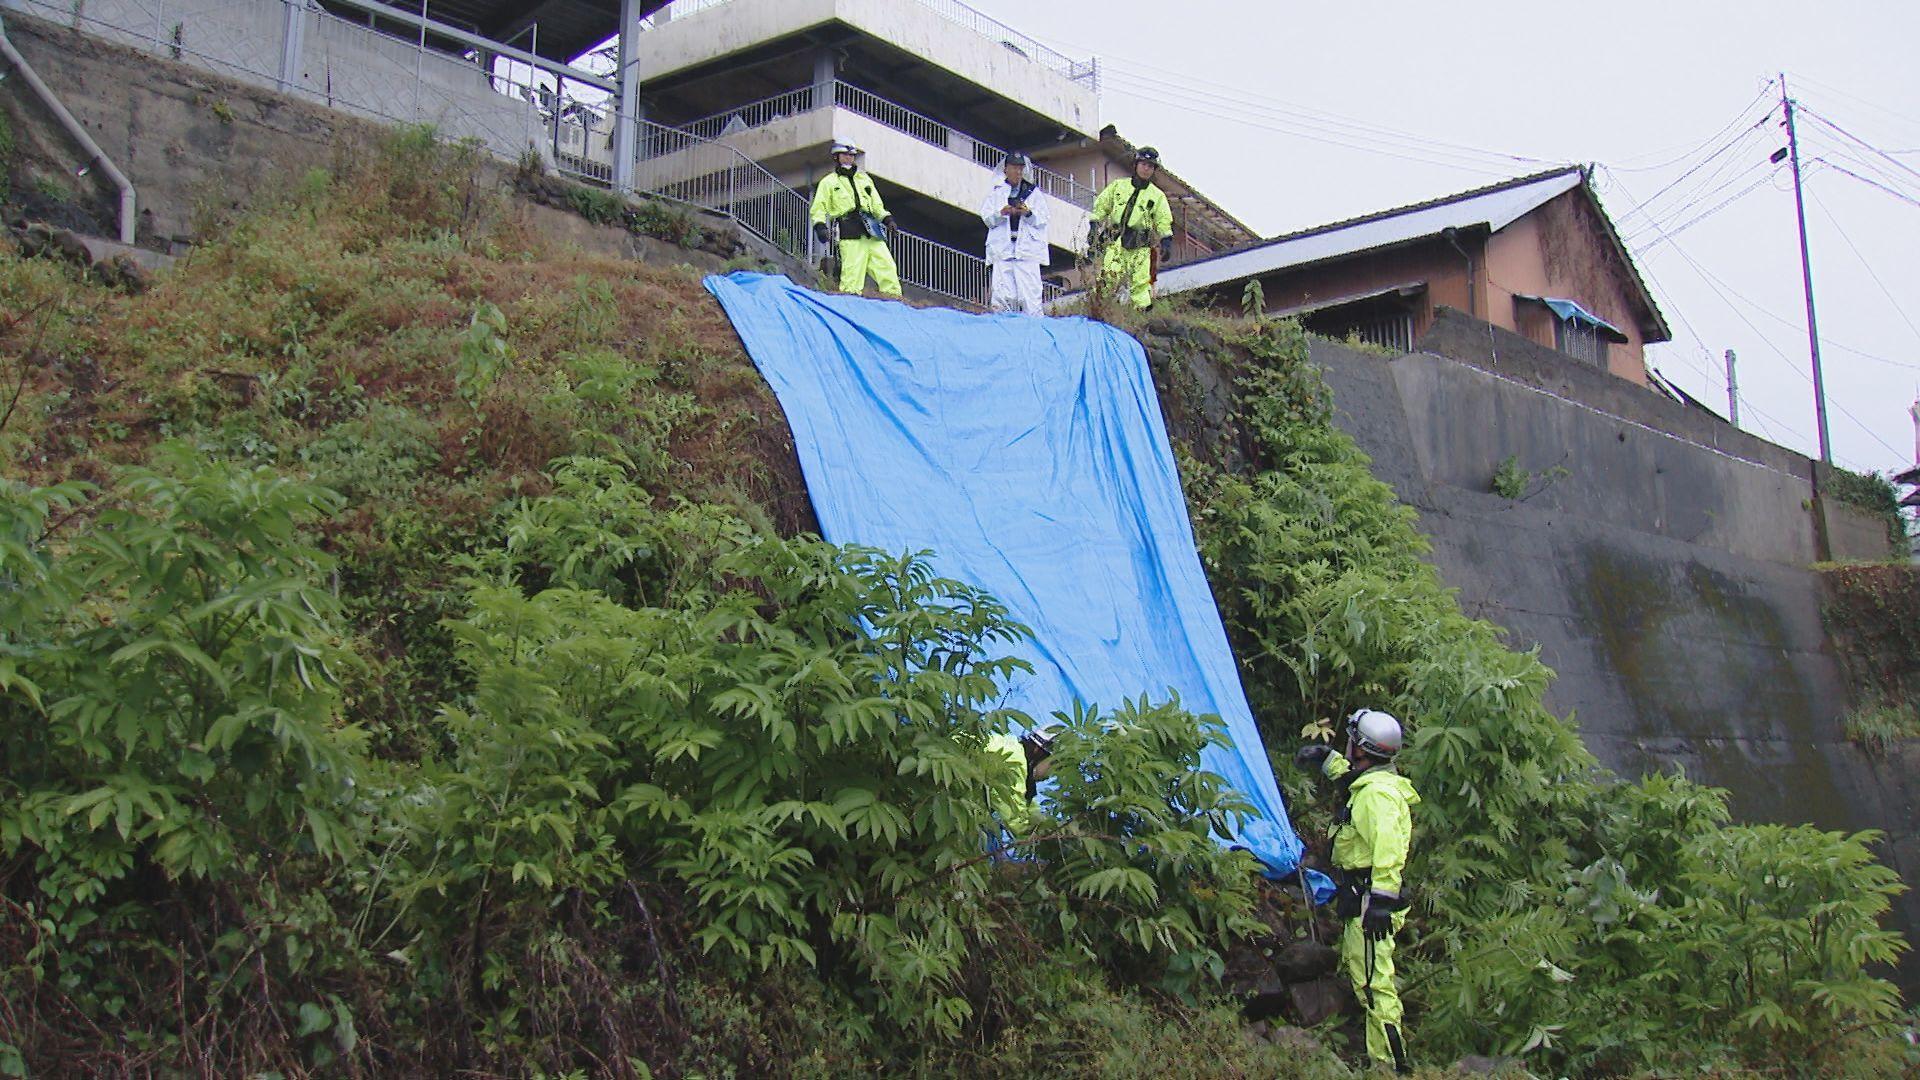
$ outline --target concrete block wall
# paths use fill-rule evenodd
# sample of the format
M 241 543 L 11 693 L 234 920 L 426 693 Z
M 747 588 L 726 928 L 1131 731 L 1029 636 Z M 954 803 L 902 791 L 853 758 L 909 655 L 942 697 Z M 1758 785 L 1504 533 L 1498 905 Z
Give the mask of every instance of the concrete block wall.
M 513 159 L 530 146 L 550 158 L 551 134 L 534 104 L 492 89 L 487 73 L 470 61 L 438 51 L 284 0 L 83 0 L 77 3 L 54 3 L 47 0 L 0 0 L 1 8 L 191 66 L 262 89 L 277 90 L 348 113 L 388 123 L 429 123 L 447 138 L 476 138 L 498 155 Z M 283 86 L 280 73 L 289 33 L 296 43 L 292 78 Z
M 1507 380 L 1480 367 L 1425 353 L 1388 358 L 1317 340 L 1311 350 L 1334 393 L 1336 420 L 1374 458 L 1374 472 L 1415 509 L 1432 544 L 1430 559 L 1469 615 L 1500 625 L 1514 648 L 1535 649 L 1556 675 L 1546 695 L 1551 709 L 1571 717 L 1602 764 L 1627 777 L 1681 768 L 1692 779 L 1726 788 L 1740 820 L 1798 823 L 1839 830 L 1880 829 L 1890 836 L 1881 853 L 1913 890 L 1895 901 L 1895 925 L 1920 942 L 1920 818 L 1905 765 L 1868 758 L 1844 733 L 1850 691 L 1821 619 L 1822 581 L 1810 564 L 1816 559 L 1810 462 L 1775 447 L 1747 445 L 1723 431 L 1719 446 L 1654 426 L 1687 429 L 1688 411 L 1634 386 L 1631 397 L 1608 397 L 1618 385 L 1574 385 L 1591 372 L 1534 370 L 1559 393 L 1517 381 L 1516 354 L 1501 350 Z M 1564 460 L 1571 473 L 1533 497 L 1515 501 L 1490 492 L 1492 470 L 1508 454 L 1536 472 Z M 1908 988 L 1920 987 L 1920 960 L 1909 959 L 1898 975 Z

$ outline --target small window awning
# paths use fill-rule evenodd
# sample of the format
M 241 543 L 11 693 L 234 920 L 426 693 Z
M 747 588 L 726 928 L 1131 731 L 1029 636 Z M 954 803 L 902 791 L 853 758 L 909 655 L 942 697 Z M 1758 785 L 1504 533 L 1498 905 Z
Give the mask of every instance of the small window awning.
M 1304 304 L 1269 311 L 1268 315 L 1276 319 L 1310 314 L 1360 302 L 1394 296 L 1405 298 L 1416 296 L 1427 289 L 1426 281 L 1401 284 L 1324 299 L 1310 301 Z
M 1536 302 L 1545 305 L 1561 320 L 1591 327 L 1608 340 L 1622 345 L 1630 340 L 1625 333 L 1610 323 L 1588 311 L 1575 301 L 1561 298 L 1515 294 L 1515 299 Z

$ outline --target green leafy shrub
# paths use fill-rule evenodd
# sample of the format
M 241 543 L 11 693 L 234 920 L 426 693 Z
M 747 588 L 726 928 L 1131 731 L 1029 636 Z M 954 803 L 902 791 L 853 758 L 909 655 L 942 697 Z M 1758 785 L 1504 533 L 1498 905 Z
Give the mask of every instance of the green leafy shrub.
M 1875 701 L 1852 710 L 1845 718 L 1844 725 L 1847 737 L 1870 755 L 1884 758 L 1897 744 L 1920 737 L 1920 709 L 1910 704 Z
M 1222 944 L 1266 929 L 1252 917 L 1257 865 L 1246 852 L 1223 850 L 1212 834 L 1228 835 L 1248 813 L 1248 805 L 1199 764 L 1203 746 L 1225 744 L 1218 721 L 1203 723 L 1171 702 L 1154 705 L 1145 696 L 1106 715 L 1086 709 L 1062 715 L 1052 755 L 1052 787 L 1033 828 L 1038 840 L 1031 848 L 1046 887 L 1038 893 L 1040 910 L 1026 917 L 1044 930 L 1058 929 L 1063 944 L 1133 981 L 1154 985 L 1193 1003 L 1222 975 Z
M 1892 987 L 1869 972 L 1901 947 L 1877 926 L 1893 879 L 1867 855 L 1874 838 L 1727 825 L 1724 795 L 1668 776 L 1628 784 L 1601 772 L 1573 729 L 1542 705 L 1550 673 L 1534 656 L 1505 649 L 1494 626 L 1465 618 L 1423 555 L 1410 511 L 1370 474 L 1366 457 L 1330 423 L 1329 402 L 1297 329 L 1282 322 L 1257 329 L 1242 340 L 1252 362 L 1242 377 L 1242 419 L 1260 455 L 1251 475 L 1223 475 L 1189 461 L 1196 530 L 1259 719 L 1278 754 L 1360 702 L 1387 708 L 1411 727 L 1402 768 L 1423 794 L 1408 881 L 1416 901 L 1402 981 L 1422 1020 L 1410 1029 L 1421 1058 L 1496 1051 L 1517 1054 L 1559 1073 L 1617 1073 L 1681 1063 L 1832 1061 L 1847 1057 L 1843 1035 L 1882 1026 L 1899 1014 Z M 1764 903 L 1775 942 L 1796 954 L 1792 970 L 1736 990 L 1723 958 Z M 1779 935 L 1787 923 L 1815 928 L 1832 918 L 1866 951 L 1855 955 Z M 1325 818 L 1302 797 L 1292 801 L 1304 833 L 1320 832 Z M 1797 884 L 1777 889 L 1744 877 L 1770 863 Z
M 356 789 L 369 776 L 361 737 L 341 716 L 336 674 L 349 663 L 332 597 L 316 585 L 328 562 L 297 536 L 301 525 L 338 507 L 331 493 L 256 469 L 200 461 L 182 447 L 160 452 L 158 468 L 126 470 L 108 503 L 81 505 L 86 488 L 0 486 L 0 853 L 5 904 L 35 927 L 35 943 L 0 968 L 10 998 L 106 1018 L 133 1007 L 151 964 L 208 965 L 213 978 L 183 993 L 182 1008 L 233 1010 L 253 991 L 236 977 L 271 948 L 275 970 L 290 980 L 342 963 L 333 921 L 307 875 L 342 864 L 360 850 L 362 798 Z M 304 1027 L 295 1039 L 332 1029 L 350 1053 L 351 1010 L 338 996 L 297 1006 L 324 1010 L 328 1023 Z M 183 941 L 168 919 L 198 903 L 213 911 L 190 915 L 205 938 Z M 94 517 L 71 537 L 49 534 L 82 512 Z

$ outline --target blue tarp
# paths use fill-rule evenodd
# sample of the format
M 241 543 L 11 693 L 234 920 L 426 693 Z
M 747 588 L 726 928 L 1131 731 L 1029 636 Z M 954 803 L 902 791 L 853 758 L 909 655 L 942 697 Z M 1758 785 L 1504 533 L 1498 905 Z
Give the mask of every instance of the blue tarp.
M 707 279 L 787 415 L 822 534 L 827 541 L 899 551 L 931 550 L 937 573 L 986 588 L 1034 632 L 1033 640 L 1013 650 L 1035 668 L 1014 680 L 1005 703 L 1042 722 L 1076 702 L 1108 709 L 1144 693 L 1161 701 L 1173 690 L 1188 710 L 1223 718 L 1232 746 L 1208 748 L 1202 760 L 1251 803 L 1256 813 L 1236 839 L 1278 875 L 1292 873 L 1302 854 L 1243 693 L 1213 597 L 1205 580 L 1146 357 L 1138 342 L 1106 325 L 1081 318 L 989 316 L 812 292 L 782 277 L 737 273 Z

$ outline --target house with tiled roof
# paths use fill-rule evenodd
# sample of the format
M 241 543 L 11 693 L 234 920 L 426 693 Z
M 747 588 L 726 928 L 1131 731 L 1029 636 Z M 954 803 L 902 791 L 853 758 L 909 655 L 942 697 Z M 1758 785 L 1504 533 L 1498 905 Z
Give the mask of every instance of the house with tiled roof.
M 1159 275 L 1158 294 L 1194 293 L 1219 306 L 1237 309 L 1249 298 L 1248 283 L 1258 281 L 1259 302 L 1270 315 L 1298 317 L 1311 331 L 1338 338 L 1356 338 L 1399 351 L 1414 350 L 1441 308 L 1450 308 L 1638 384 L 1647 385 L 1644 346 L 1670 340 L 1672 333 L 1581 166 L 1567 166 L 1448 196 L 1264 240 L 1168 268 Z

